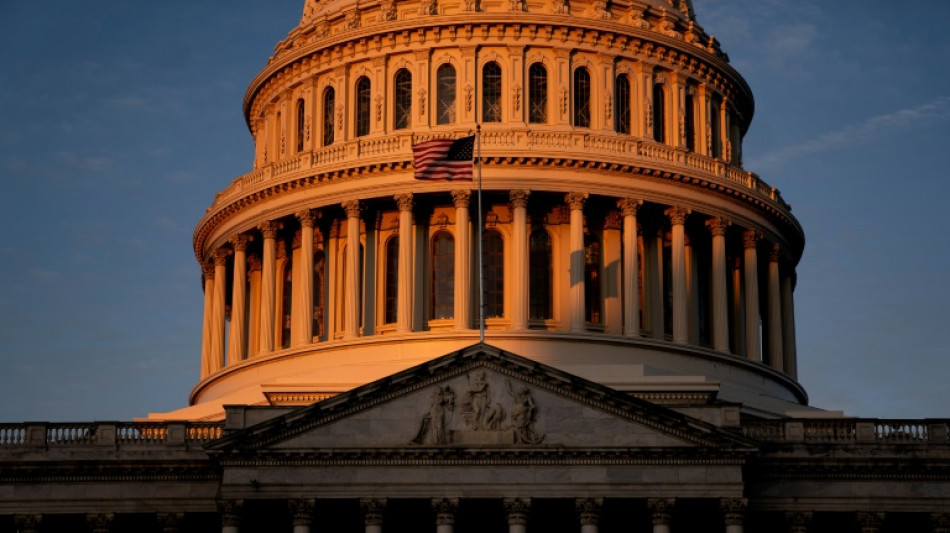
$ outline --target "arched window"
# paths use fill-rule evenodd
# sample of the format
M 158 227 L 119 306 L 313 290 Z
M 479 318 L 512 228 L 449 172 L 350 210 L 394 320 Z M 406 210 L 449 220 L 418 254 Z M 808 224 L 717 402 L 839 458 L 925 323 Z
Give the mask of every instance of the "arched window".
M 685 128 L 684 135 L 686 142 L 686 148 L 690 151 L 695 151 L 696 144 L 695 139 L 695 134 L 696 130 L 695 125 L 696 116 L 695 109 L 695 97 L 689 90 L 685 97 L 685 109 L 684 126 Z
M 489 62 L 483 68 L 483 74 L 482 86 L 483 84 L 482 118 L 483 122 L 500 122 L 502 118 L 501 106 L 502 102 L 502 72 L 500 66 L 494 62 Z
M 387 241 L 385 249 L 385 280 L 384 295 L 385 299 L 384 306 L 384 322 L 388 324 L 397 322 L 398 294 L 398 269 L 399 247 L 399 236 L 393 236 Z
M 631 87 L 629 77 L 625 74 L 618 75 L 615 82 L 616 120 L 616 132 L 626 134 L 631 134 Z
M 446 231 L 440 231 L 433 237 L 431 254 L 432 262 L 431 299 L 431 319 L 450 319 L 454 317 L 454 294 L 455 282 L 454 278 L 455 256 L 455 246 L 454 237 Z
M 333 144 L 334 140 L 335 123 L 334 119 L 335 99 L 335 92 L 333 87 L 328 87 L 325 91 L 323 97 L 323 146 L 328 146 Z
M 297 114 L 296 121 L 297 119 L 296 130 L 296 150 L 298 153 L 303 151 L 304 147 L 305 127 L 306 127 L 305 120 L 305 103 L 303 99 L 298 99 L 296 108 Z
M 437 125 L 452 124 L 456 122 L 456 69 L 450 64 L 447 63 L 440 66 L 437 72 Z
M 547 99 L 547 73 L 546 69 L 542 63 L 533 63 L 529 69 L 529 123 L 546 123 Z
M 356 112 L 355 134 L 357 137 L 367 135 L 370 130 L 371 89 L 369 77 L 363 76 L 356 81 L 356 100 L 355 104 Z
M 324 329 L 325 319 L 325 283 L 326 261 L 325 254 L 321 249 L 313 253 L 313 280 L 312 285 L 313 295 L 312 324 L 312 330 L 315 337 L 322 338 L 325 333 Z
M 292 319 L 291 315 L 292 299 L 292 282 L 293 278 L 292 273 L 292 260 L 289 256 L 284 264 L 281 303 L 281 332 L 280 339 L 282 348 L 290 348 L 291 327 Z
M 711 140 L 711 156 L 717 158 L 722 158 L 722 134 L 721 119 L 720 115 L 721 111 L 721 101 L 718 97 L 714 97 L 711 101 L 710 118 Z
M 590 101 L 591 93 L 591 86 L 590 75 L 587 69 L 583 67 L 579 67 L 574 72 L 573 88 L 574 92 L 574 102 L 573 126 L 578 127 L 590 128 L 591 123 Z
M 396 130 L 409 128 L 411 124 L 412 85 L 412 74 L 404 68 L 397 71 L 394 81 L 394 129 Z
M 504 317 L 504 243 L 500 232 L 493 230 L 483 232 L 482 251 L 482 260 L 484 272 L 484 293 L 485 318 Z
M 653 137 L 656 142 L 665 142 L 665 91 L 663 85 L 659 83 L 655 83 L 653 87 L 653 113 L 652 117 L 653 121 Z
M 552 299 L 552 249 L 551 238 L 546 230 L 538 228 L 531 233 L 529 243 L 529 305 L 530 319 L 549 319 L 553 316 L 551 303 Z
M 601 256 L 601 246 L 599 240 L 592 236 L 585 236 L 585 283 L 584 287 L 585 291 L 585 319 L 588 323 L 595 324 L 602 324 L 601 282 L 600 278 Z

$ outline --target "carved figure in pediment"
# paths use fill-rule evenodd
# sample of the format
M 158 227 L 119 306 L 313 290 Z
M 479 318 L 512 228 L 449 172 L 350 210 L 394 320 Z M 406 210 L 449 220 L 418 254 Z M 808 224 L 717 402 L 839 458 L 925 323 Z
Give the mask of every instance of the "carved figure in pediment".
M 468 393 L 470 405 L 469 414 L 466 418 L 466 422 L 470 425 L 472 430 L 497 430 L 504 421 L 505 415 L 503 407 L 498 403 L 492 403 L 489 385 L 486 378 L 486 370 L 477 370 L 469 375 L 469 389 Z
M 411 443 L 416 444 L 430 445 L 435 444 L 449 444 L 451 440 L 448 428 L 455 408 L 455 394 L 450 386 L 436 388 L 431 394 L 429 410 L 423 419 L 416 437 Z
M 536 406 L 530 391 L 523 383 L 517 390 L 512 387 L 510 380 L 505 380 L 509 393 L 512 397 L 513 403 L 511 414 L 511 425 L 515 432 L 516 444 L 539 444 L 544 440 L 544 435 L 539 434 L 535 431 L 534 427 L 536 412 Z

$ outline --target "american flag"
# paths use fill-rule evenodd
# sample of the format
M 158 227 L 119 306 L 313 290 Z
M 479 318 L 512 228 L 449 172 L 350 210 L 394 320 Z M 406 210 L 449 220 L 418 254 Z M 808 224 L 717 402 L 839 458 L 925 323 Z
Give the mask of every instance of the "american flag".
M 474 135 L 457 139 L 438 139 L 423 142 L 413 145 L 414 178 L 418 179 L 441 180 L 465 180 L 472 181 L 473 175 Z

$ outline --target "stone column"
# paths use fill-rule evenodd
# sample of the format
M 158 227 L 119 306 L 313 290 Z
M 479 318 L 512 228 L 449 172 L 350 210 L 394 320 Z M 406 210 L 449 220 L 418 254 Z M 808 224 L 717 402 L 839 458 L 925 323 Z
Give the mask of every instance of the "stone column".
M 950 513 L 932 513 L 930 516 L 931 533 L 950 533 Z
M 531 501 L 531 498 L 504 498 L 503 503 L 509 528 L 508 533 L 526 533 L 526 528 Z
M 720 506 L 723 513 L 726 533 L 743 533 L 743 525 L 744 515 L 748 505 L 748 500 L 743 498 L 722 498 L 720 501 Z
M 811 512 L 786 512 L 785 517 L 788 527 L 788 533 L 809 533 L 811 526 L 813 515 Z
M 259 343 L 259 353 L 268 353 L 274 351 L 275 318 L 276 304 L 275 298 L 276 286 L 276 235 L 280 226 L 276 222 L 266 221 L 258 226 L 263 236 L 263 250 L 261 288 Z
M 701 328 L 700 319 L 700 300 L 699 293 L 700 289 L 699 280 L 699 261 L 698 254 L 691 238 L 688 232 L 685 237 L 685 251 L 686 279 L 687 285 L 686 289 L 688 306 L 688 321 L 689 343 L 695 345 L 700 345 L 700 332 Z
M 382 528 L 385 510 L 387 502 L 387 498 L 360 498 L 360 508 L 364 517 L 365 533 L 382 533 Z
M 249 308 L 248 318 L 247 357 L 251 358 L 257 355 L 260 349 L 260 342 L 259 337 L 260 333 L 261 305 L 262 266 L 261 259 L 255 255 L 248 256 L 248 279 L 249 291 L 246 304 Z
M 585 317 L 585 260 L 584 237 L 584 220 L 583 209 L 588 197 L 588 193 L 570 193 L 565 196 L 565 202 L 570 206 L 570 228 L 569 232 L 570 256 L 570 332 L 582 332 L 586 330 Z
M 184 520 L 184 513 L 157 513 L 157 521 L 161 529 L 162 533 L 178 533 Z
M 513 297 L 511 302 L 512 322 L 512 330 L 524 330 L 528 328 L 529 299 L 529 260 L 527 216 L 527 204 L 530 191 L 526 190 L 511 190 L 509 195 L 513 211 L 512 244 L 512 259 L 511 264 L 514 282 L 511 293 Z
M 467 190 L 453 190 L 451 194 L 456 209 L 455 254 L 455 284 L 454 302 L 455 328 L 460 330 L 471 329 L 471 297 L 472 293 L 471 280 L 471 235 L 469 210 L 471 191 Z
M 455 515 L 457 511 L 459 501 L 458 498 L 436 498 L 432 500 L 432 508 L 436 515 L 436 533 L 453 533 Z
M 239 533 L 239 530 L 243 512 L 243 500 L 230 500 L 218 502 L 219 513 L 221 517 L 222 533 Z
M 769 364 L 778 371 L 784 372 L 783 335 L 783 323 L 781 293 L 780 270 L 781 245 L 774 244 L 769 254 L 768 277 L 768 291 L 767 295 L 768 307 L 768 354 Z
M 647 501 L 648 508 L 652 515 L 653 533 L 670 533 L 670 526 L 672 519 L 672 514 L 675 503 L 675 498 L 649 498 Z
M 581 527 L 580 533 L 598 533 L 598 528 L 601 511 L 603 504 L 603 498 L 578 498 L 575 503 L 578 514 Z
M 718 217 L 706 221 L 706 225 L 710 230 L 712 237 L 712 266 L 711 279 L 712 321 L 712 343 L 715 350 L 723 352 L 729 352 L 729 330 L 727 286 L 727 275 L 725 233 L 731 221 Z
M 246 292 L 247 286 L 247 263 L 246 256 L 247 242 L 251 239 L 246 235 L 237 235 L 232 240 L 234 255 L 232 292 L 232 305 L 230 333 L 228 347 L 228 361 L 230 365 L 247 359 L 246 342 L 246 325 L 245 320 L 247 296 Z
M 212 373 L 223 368 L 225 359 L 225 329 L 226 315 L 225 311 L 226 267 L 226 262 L 229 251 L 224 249 L 218 249 L 213 254 L 215 277 L 216 282 L 214 286 L 211 329 L 211 369 Z
M 781 279 L 782 291 L 783 340 L 784 345 L 783 349 L 785 373 L 792 377 L 797 379 L 797 353 L 795 333 L 795 320 L 793 292 L 794 267 L 789 265 L 788 268 L 791 272 L 785 274 Z
M 353 339 L 359 337 L 359 295 L 360 273 L 360 256 L 359 252 L 360 242 L 360 205 L 359 200 L 350 200 L 342 203 L 342 206 L 346 212 L 347 220 L 347 240 L 345 262 L 344 313 L 344 339 Z
M 313 343 L 313 272 L 314 214 L 310 209 L 298 211 L 295 216 L 301 224 L 300 275 L 293 289 L 300 296 L 296 300 L 300 306 L 300 310 L 293 310 L 294 327 L 296 335 L 292 335 L 298 345 Z
M 736 258 L 730 267 L 731 286 L 730 303 L 730 313 L 732 346 L 735 354 L 739 356 L 745 356 L 745 327 L 743 311 L 743 303 L 741 258 Z
M 879 533 L 883 523 L 885 515 L 883 512 L 859 512 L 856 517 L 861 533 Z
M 690 211 L 677 207 L 671 207 L 663 212 L 671 221 L 672 247 L 671 252 L 672 272 L 673 342 L 683 344 L 688 343 L 688 301 L 686 287 L 685 242 L 685 220 Z
M 394 196 L 399 212 L 398 270 L 397 315 L 397 333 L 409 333 L 412 329 L 412 300 L 413 296 L 412 249 L 413 236 L 412 225 L 413 194 L 409 193 Z
M 760 320 L 759 303 L 757 246 L 761 236 L 757 231 L 748 230 L 743 234 L 744 260 L 745 320 L 746 357 L 750 360 L 757 362 L 761 361 Z
M 649 259 L 651 272 L 650 277 L 650 297 L 652 337 L 659 340 L 665 339 L 665 295 L 664 284 L 669 281 L 664 279 L 664 242 L 665 232 L 663 228 L 656 228 L 651 240 L 650 255 Z
M 211 374 L 213 371 L 211 344 L 212 332 L 212 320 L 214 297 L 213 299 L 214 287 L 214 270 L 213 265 L 202 264 L 204 295 L 203 328 L 201 355 L 201 378 L 203 379 Z
M 620 199 L 617 204 L 623 218 L 623 299 L 624 319 L 623 334 L 627 337 L 640 337 L 639 267 L 638 263 L 637 228 L 637 212 L 643 200 L 629 198 Z
M 18 514 L 14 516 L 14 523 L 18 533 L 40 533 L 42 524 L 43 514 Z
M 295 499 L 293 500 L 288 500 L 288 508 L 292 516 L 294 533 L 310 533 L 315 505 L 315 500 L 311 499 Z
M 88 529 L 93 533 L 109 533 L 114 519 L 114 513 L 91 513 L 86 515 Z

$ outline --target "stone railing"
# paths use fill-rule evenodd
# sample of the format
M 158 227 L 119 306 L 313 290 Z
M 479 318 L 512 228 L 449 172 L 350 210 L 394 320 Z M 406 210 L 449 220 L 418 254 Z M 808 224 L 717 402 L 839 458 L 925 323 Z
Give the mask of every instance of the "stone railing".
M 757 175 L 718 159 L 691 152 L 684 149 L 630 136 L 571 131 L 488 129 L 482 132 L 481 144 L 483 157 L 559 157 L 635 165 L 647 168 L 660 165 L 664 168 L 679 167 L 683 172 L 724 186 L 739 187 L 773 202 L 781 209 L 788 209 L 778 190 L 761 180 Z M 348 169 L 370 164 L 392 161 L 411 162 L 413 144 L 437 138 L 460 137 L 471 132 L 446 130 L 370 137 L 338 142 L 328 147 L 287 157 L 239 177 L 217 194 L 210 211 L 251 193 L 293 178 Z
M 941 443 L 950 444 L 950 420 L 938 419 L 909 420 L 889 419 L 866 419 L 843 418 L 839 419 L 798 419 L 755 421 L 743 421 L 742 426 L 743 435 L 756 440 L 771 442 L 838 443 L 867 443 L 912 444 Z
M 139 446 L 198 445 L 215 440 L 221 436 L 224 422 L 77 422 L 75 423 L 28 423 L 0 424 L 0 448 L 25 446 L 40 447 L 86 446 L 93 445 Z

